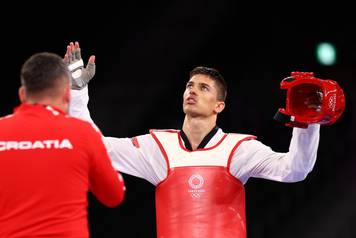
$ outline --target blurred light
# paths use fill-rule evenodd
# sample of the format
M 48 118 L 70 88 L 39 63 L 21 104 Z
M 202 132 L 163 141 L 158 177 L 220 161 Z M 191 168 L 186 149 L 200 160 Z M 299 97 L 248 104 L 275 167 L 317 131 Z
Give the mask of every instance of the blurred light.
M 335 64 L 336 60 L 336 48 L 333 44 L 325 42 L 318 44 L 316 50 L 316 54 L 317 60 L 321 65 L 325 65 L 329 66 Z

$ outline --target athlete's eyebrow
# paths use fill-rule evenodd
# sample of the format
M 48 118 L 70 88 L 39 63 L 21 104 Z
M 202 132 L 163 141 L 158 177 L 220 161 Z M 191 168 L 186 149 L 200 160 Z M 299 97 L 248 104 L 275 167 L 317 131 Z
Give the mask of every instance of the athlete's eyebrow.
M 186 84 L 186 86 L 189 86 L 194 84 L 194 82 L 192 81 L 188 81 Z
M 211 86 L 209 84 L 205 83 L 199 83 L 200 86 L 205 86 L 210 88 Z

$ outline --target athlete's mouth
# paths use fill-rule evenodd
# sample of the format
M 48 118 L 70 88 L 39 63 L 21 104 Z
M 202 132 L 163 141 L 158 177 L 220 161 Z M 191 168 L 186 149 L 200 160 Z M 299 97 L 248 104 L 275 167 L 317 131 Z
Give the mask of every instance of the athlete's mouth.
M 186 99 L 186 103 L 189 104 L 195 104 L 197 101 L 195 97 L 191 96 L 190 96 Z

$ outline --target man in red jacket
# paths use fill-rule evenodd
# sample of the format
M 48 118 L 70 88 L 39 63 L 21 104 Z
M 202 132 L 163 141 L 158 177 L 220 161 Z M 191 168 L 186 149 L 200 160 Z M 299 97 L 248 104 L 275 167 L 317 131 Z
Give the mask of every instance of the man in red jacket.
M 22 85 L 19 90 L 21 105 L 15 109 L 14 113 L 0 119 L 0 238 L 33 237 L 89 238 L 88 230 L 87 213 L 88 200 L 86 193 L 90 190 L 98 200 L 108 207 L 114 207 L 121 203 L 124 197 L 125 187 L 121 175 L 114 171 L 102 141 L 101 134 L 88 123 L 71 117 L 67 115 L 70 99 L 70 75 L 67 66 L 61 57 L 51 53 L 38 53 L 29 58 L 21 68 L 21 81 Z

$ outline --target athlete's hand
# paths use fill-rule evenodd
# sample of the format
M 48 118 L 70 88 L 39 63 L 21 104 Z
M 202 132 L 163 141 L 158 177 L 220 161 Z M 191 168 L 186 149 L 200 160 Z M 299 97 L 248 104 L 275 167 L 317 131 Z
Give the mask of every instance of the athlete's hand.
M 79 90 L 85 87 L 92 78 L 94 77 L 96 68 L 95 61 L 95 57 L 94 55 L 90 56 L 86 67 L 84 69 L 84 64 L 82 59 L 81 56 L 81 50 L 78 42 L 72 43 L 74 42 L 70 42 L 70 43 L 67 47 L 66 53 L 64 57 L 64 61 L 68 66 L 69 69 L 71 73 L 72 89 Z

